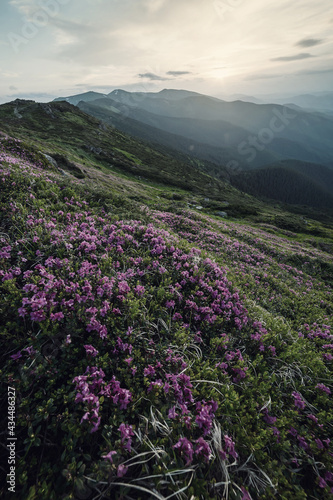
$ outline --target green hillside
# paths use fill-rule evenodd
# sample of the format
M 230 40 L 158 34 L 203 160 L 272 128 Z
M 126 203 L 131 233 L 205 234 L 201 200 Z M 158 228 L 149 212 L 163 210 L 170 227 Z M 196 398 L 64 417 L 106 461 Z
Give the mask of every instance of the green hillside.
M 81 161 L 83 174 L 86 167 L 93 165 L 102 168 L 103 172 L 115 172 L 153 182 L 162 183 L 192 191 L 197 194 L 208 195 L 213 198 L 222 199 L 235 198 L 240 197 L 236 190 L 229 185 L 213 178 L 209 177 L 197 168 L 194 161 L 180 155 L 176 158 L 162 151 L 155 150 L 146 143 L 141 142 L 117 130 L 82 112 L 76 107 L 63 101 L 46 104 L 41 104 L 30 101 L 17 100 L 11 103 L 0 106 L 0 126 L 3 131 L 23 139 L 28 140 L 41 147 L 42 151 L 46 153 L 64 155 L 70 160 Z
M 294 165 L 289 161 L 276 166 L 274 165 L 263 168 L 241 173 L 232 177 L 231 181 L 234 186 L 253 195 L 270 199 L 278 200 L 288 204 L 305 205 L 325 209 L 332 213 L 333 205 L 333 171 L 319 165 L 297 163 Z
M 297 500 L 333 498 L 332 402 L 333 224 L 329 216 L 320 222 L 310 217 L 310 208 L 297 215 L 286 207 L 264 203 L 200 171 L 188 160 L 159 151 L 99 122 L 68 103 L 37 104 L 31 101 L 16 101 L 0 107 L 0 312 L 1 358 L 0 381 L 3 388 L 1 426 L 12 448 L 1 447 L 1 498 L 24 500 L 93 499 L 132 500 L 183 498 L 193 500 Z M 10 477 L 8 457 L 15 461 Z M 11 480 L 17 486 L 10 492 Z

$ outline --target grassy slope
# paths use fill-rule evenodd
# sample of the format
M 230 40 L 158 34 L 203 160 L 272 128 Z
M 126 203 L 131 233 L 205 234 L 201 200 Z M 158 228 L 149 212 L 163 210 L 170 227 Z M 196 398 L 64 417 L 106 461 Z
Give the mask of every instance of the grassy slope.
M 222 199 L 226 196 L 239 197 L 236 190 L 222 182 L 213 179 L 201 172 L 190 164 L 178 160 L 161 152 L 156 151 L 147 145 L 102 124 L 97 120 L 82 112 L 77 108 L 65 102 L 55 102 L 45 105 L 27 101 L 21 101 L 0 106 L 0 126 L 3 131 L 33 142 L 39 146 L 44 152 L 70 154 L 72 160 L 78 160 L 85 165 L 91 165 L 103 167 L 105 171 L 113 171 L 127 175 L 138 176 L 142 179 L 182 188 L 201 194 Z M 21 119 L 14 113 L 15 109 L 21 115 Z
M 1 280 L 0 307 L 3 350 L 1 384 L 15 387 L 17 398 L 17 498 L 41 499 L 74 498 L 144 498 L 154 490 L 157 498 L 165 498 L 184 488 L 185 498 L 282 499 L 330 498 L 332 460 L 329 439 L 332 427 L 332 402 L 327 392 L 332 386 L 330 351 L 331 339 L 333 265 L 331 228 L 312 221 L 306 226 L 284 211 L 263 208 L 261 226 L 241 220 L 222 222 L 208 214 L 217 207 L 209 200 L 206 215 L 187 210 L 173 199 L 172 190 L 106 171 L 102 162 L 80 164 L 77 156 L 82 144 L 76 135 L 80 131 L 75 114 L 74 128 L 45 132 L 45 137 L 34 141 L 48 151 L 66 155 L 86 175 L 78 180 L 69 170 L 64 177 L 30 146 L 1 140 Z M 129 145 L 116 143 L 126 157 L 134 153 Z M 176 190 L 184 202 L 193 199 L 193 193 Z M 96 367 L 97 385 L 93 373 L 84 375 L 88 366 Z M 79 395 L 85 390 L 92 394 L 90 403 Z M 85 387 L 74 377 L 88 376 Z M 111 461 L 102 457 L 115 450 Z M 22 125 L 21 136 L 28 134 Z
M 325 173 L 328 173 L 326 185 L 322 182 L 320 183 L 314 176 L 310 177 L 306 172 L 300 171 L 286 165 L 281 164 L 276 166 L 274 165 L 248 172 L 244 172 L 231 178 L 231 181 L 234 186 L 244 190 L 253 195 L 282 201 L 286 203 L 291 203 L 316 207 L 320 209 L 328 209 L 331 213 L 333 209 L 333 196 L 329 183 L 332 182 L 333 174 L 329 169 L 325 169 Z
M 166 148 L 174 147 L 173 151 L 177 150 L 179 156 L 183 155 L 192 161 L 199 158 L 203 161 L 207 168 L 213 168 L 210 162 L 214 162 L 214 166 L 218 171 L 221 178 L 226 176 L 226 169 L 222 166 L 235 159 L 240 160 L 240 157 L 235 158 L 235 150 L 230 148 L 219 148 L 196 142 L 191 139 L 167 132 L 147 124 L 144 125 L 140 122 L 122 115 L 116 108 L 110 109 L 105 108 L 98 105 L 99 101 L 91 103 L 80 101 L 77 106 L 83 111 L 126 133 L 152 144 L 154 148 L 161 149 L 162 145 Z M 270 156 L 267 161 L 271 158 Z

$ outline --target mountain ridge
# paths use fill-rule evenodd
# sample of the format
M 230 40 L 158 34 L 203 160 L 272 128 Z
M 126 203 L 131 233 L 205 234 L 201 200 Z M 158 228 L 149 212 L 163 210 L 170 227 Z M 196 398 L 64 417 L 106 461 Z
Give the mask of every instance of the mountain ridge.
M 231 137 L 231 144 L 234 150 L 234 158 L 244 168 L 256 168 L 277 159 L 288 159 L 283 141 L 288 141 L 287 150 L 290 150 L 291 143 L 294 142 L 292 158 L 303 161 L 307 160 L 333 167 L 333 146 L 331 140 L 333 133 L 333 120 L 328 114 L 310 113 L 300 108 L 282 106 L 278 104 L 258 104 L 239 101 L 228 102 L 199 94 L 184 97 L 183 91 L 179 91 L 178 99 L 163 99 L 163 93 L 134 93 L 117 90 L 110 93 L 107 97 L 89 100 L 89 104 L 107 109 L 116 108 L 124 118 L 128 117 L 161 130 L 188 138 L 215 147 L 229 147 L 225 139 Z M 246 143 L 255 139 L 259 144 L 254 151 L 253 145 L 246 148 Z M 246 157 L 246 149 L 251 149 L 250 159 L 255 152 L 254 160 L 248 161 Z M 271 156 L 270 160 L 260 159 L 262 151 Z M 177 90 L 172 90 L 173 96 L 177 96 Z M 239 162 L 239 156 L 243 156 L 243 161 Z

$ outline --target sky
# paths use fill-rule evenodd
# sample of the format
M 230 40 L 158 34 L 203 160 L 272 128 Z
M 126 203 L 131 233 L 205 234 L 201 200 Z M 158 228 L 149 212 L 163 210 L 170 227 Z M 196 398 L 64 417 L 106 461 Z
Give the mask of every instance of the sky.
M 79 94 L 89 90 L 107 93 L 117 88 L 135 91 L 158 91 L 166 88 L 185 89 L 219 97 L 237 94 L 260 96 L 269 94 L 292 95 L 333 90 L 333 0 L 17 0 L 0 0 L 0 103 L 20 98 L 48 101 L 55 97 Z

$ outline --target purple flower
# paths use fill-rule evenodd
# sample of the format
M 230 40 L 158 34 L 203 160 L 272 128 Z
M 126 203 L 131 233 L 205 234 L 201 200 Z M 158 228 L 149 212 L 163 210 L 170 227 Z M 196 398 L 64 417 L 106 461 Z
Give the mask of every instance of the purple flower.
M 190 430 L 191 428 L 191 422 L 192 420 L 190 416 L 185 416 L 184 418 L 183 416 L 183 421 L 185 424 L 187 429 Z
M 128 327 L 126 334 L 126 335 L 130 336 L 134 329 L 133 328 L 133 327 Z
M 182 315 L 179 313 L 175 313 L 172 318 L 174 322 L 175 321 L 179 321 L 182 320 Z
M 64 314 L 61 312 L 57 312 L 59 313 L 51 313 L 50 318 L 53 321 L 61 321 L 59 320 L 64 319 Z
M 295 407 L 299 409 L 303 409 L 305 408 L 305 404 L 300 394 L 294 391 L 292 394 L 292 395 L 294 398 L 294 403 Z
M 224 435 L 225 446 L 228 453 L 230 455 L 234 458 L 236 459 L 238 457 L 238 453 L 235 450 L 235 444 L 232 440 L 228 435 Z
M 96 419 L 95 419 L 91 422 L 93 425 L 90 431 L 90 433 L 93 433 L 97 431 L 99 427 L 101 421 L 101 417 L 96 417 Z
M 328 394 L 329 396 L 331 393 L 331 389 L 324 385 L 325 384 L 319 383 L 321 384 L 317 384 L 315 388 L 320 390 Z
M 195 454 L 201 456 L 207 464 L 209 462 L 211 451 L 209 444 L 201 437 L 196 441 L 197 445 L 195 450 Z
M 113 462 L 112 456 L 118 453 L 115 451 L 110 451 L 107 455 L 103 455 L 102 458 L 105 460 L 109 460 L 112 464 Z
M 128 467 L 127 467 L 122 464 L 120 464 L 117 469 L 117 477 L 120 478 L 124 477 L 127 473 L 128 471 Z
M 18 309 L 19 316 L 21 317 L 25 317 L 27 314 L 27 312 L 26 308 L 22 307 Z
M 331 472 L 327 471 L 325 474 L 325 480 L 331 482 L 333 482 L 333 474 Z
M 134 433 L 131 425 L 129 425 L 122 423 L 118 429 L 121 433 L 121 442 L 124 447 L 127 451 L 130 451 L 131 449 L 132 438 L 130 437 L 134 436 Z
M 328 449 L 330 444 L 330 439 L 328 438 L 324 440 L 323 438 L 323 442 L 327 447 Z
M 252 500 L 251 497 L 245 487 L 242 486 L 241 488 L 242 492 L 243 495 L 241 500 Z
M 124 352 L 128 351 L 130 355 L 134 347 L 130 344 L 126 343 L 124 343 L 120 337 L 118 337 L 116 346 L 113 352 L 116 353 L 120 351 Z
M 310 414 L 311 415 L 307 415 L 307 417 L 317 424 L 318 422 L 317 416 L 316 418 L 314 415 Z
M 84 345 L 85 351 L 86 349 L 86 354 L 94 358 L 99 354 L 98 350 L 96 350 L 93 346 L 89 345 Z
M 10 356 L 13 360 L 17 360 L 22 357 L 21 351 L 19 351 L 15 354 Z
M 327 484 L 325 480 L 321 477 L 319 477 L 319 487 L 322 488 L 326 488 L 327 486 Z
M 276 436 L 276 441 L 279 442 L 280 442 L 280 432 L 277 428 L 273 426 L 272 428 L 274 436 Z
M 207 435 L 210 431 L 212 426 L 212 422 L 215 416 L 215 412 L 217 409 L 217 404 L 215 401 L 211 401 L 210 404 L 204 401 L 201 403 L 197 403 L 197 410 L 199 413 L 196 418 L 196 422 L 200 429 L 203 429 L 203 436 Z
M 144 369 L 144 376 L 146 377 L 155 375 L 155 370 L 153 366 L 149 365 L 148 366 L 148 367 Z
M 215 368 L 219 368 L 223 370 L 227 370 L 228 368 L 228 364 L 223 362 L 219 363 L 218 362 L 215 366 Z
M 140 285 L 138 285 L 134 288 L 134 292 L 140 297 L 142 297 L 144 295 L 145 291 L 145 287 Z
M 128 405 L 132 399 L 132 395 L 130 391 L 126 389 L 121 388 L 117 386 L 113 388 L 114 394 L 112 398 L 114 404 L 119 404 L 119 408 L 122 409 L 126 409 Z
M 309 446 L 304 438 L 305 437 L 299 436 L 298 437 L 299 445 L 302 449 L 306 450 L 309 449 Z
M 118 285 L 119 293 L 122 294 L 127 294 L 130 290 L 130 288 L 127 282 L 125 281 L 120 281 Z
M 0 250 L 0 258 L 8 259 L 10 258 L 11 246 L 5 246 L 7 247 L 2 247 Z
M 36 352 L 32 346 L 29 347 L 22 350 L 25 351 L 29 354 L 28 355 L 32 356 L 30 355 L 36 354 Z
M 32 321 L 40 322 L 45 320 L 46 318 L 45 313 L 42 311 L 35 311 L 30 314 L 30 317 Z
M 191 464 L 193 459 L 193 446 L 191 442 L 186 438 L 184 437 L 185 438 L 180 438 L 178 442 L 172 447 L 175 449 L 179 449 L 182 454 L 186 460 L 186 466 L 187 466 Z
M 177 418 L 178 414 L 176 412 L 176 408 L 174 405 L 173 407 L 169 409 L 168 416 L 170 419 L 174 419 Z
M 154 389 L 152 388 L 159 387 L 163 387 L 163 383 L 161 379 L 158 379 L 158 380 L 151 382 L 147 391 L 148 392 L 150 392 Z
M 265 409 L 264 412 L 264 421 L 270 425 L 274 424 L 276 422 L 277 418 L 277 417 L 270 416 L 267 409 Z

